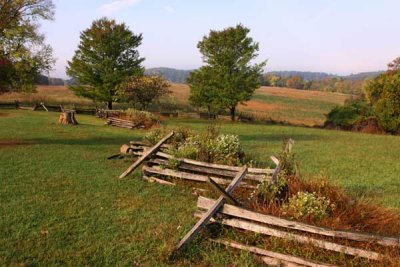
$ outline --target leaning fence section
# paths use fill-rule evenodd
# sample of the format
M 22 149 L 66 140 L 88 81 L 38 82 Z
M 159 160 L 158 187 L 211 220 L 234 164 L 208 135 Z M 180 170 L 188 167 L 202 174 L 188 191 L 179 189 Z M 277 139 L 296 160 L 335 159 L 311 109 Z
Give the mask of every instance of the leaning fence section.
M 400 238 L 382 236 L 375 234 L 335 230 L 277 217 L 246 208 L 232 193 L 239 187 L 254 190 L 259 183 L 273 183 L 281 170 L 281 164 L 278 158 L 271 156 L 272 161 L 276 164 L 275 168 L 253 168 L 245 166 L 233 166 L 210 163 L 184 158 L 178 158 L 168 153 L 168 140 L 174 133 L 172 132 L 154 146 L 149 146 L 141 142 L 134 141 L 121 146 L 119 156 L 128 154 L 140 157 L 119 178 L 123 178 L 136 169 L 141 165 L 142 176 L 145 180 L 170 186 L 175 184 L 175 180 L 207 183 L 213 191 L 220 195 L 216 200 L 200 195 L 197 202 L 197 209 L 194 215 L 199 221 L 191 228 L 175 247 L 174 253 L 179 254 L 185 247 L 189 246 L 191 242 L 202 229 L 211 223 L 217 223 L 231 228 L 250 233 L 283 239 L 301 244 L 306 244 L 324 250 L 344 255 L 348 257 L 364 258 L 373 261 L 380 261 L 383 257 L 381 250 L 375 251 L 369 249 L 379 246 L 384 250 L 385 248 L 400 247 Z M 246 251 L 258 255 L 267 265 L 288 266 L 335 266 L 330 264 L 318 262 L 287 254 L 271 251 L 254 246 L 244 245 L 231 240 L 220 238 L 211 241 L 228 247 Z M 291 152 L 294 141 L 288 140 L 284 152 Z

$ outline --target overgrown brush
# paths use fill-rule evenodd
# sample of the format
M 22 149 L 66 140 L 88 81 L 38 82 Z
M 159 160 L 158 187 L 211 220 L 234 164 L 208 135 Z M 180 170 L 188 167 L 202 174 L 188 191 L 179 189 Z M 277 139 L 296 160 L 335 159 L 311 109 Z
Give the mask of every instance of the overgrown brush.
M 137 125 L 140 125 L 145 127 L 146 128 L 150 128 L 155 125 L 159 123 L 159 119 L 157 116 L 150 112 L 137 110 L 132 108 L 129 108 L 124 112 L 125 118 L 133 122 Z
M 172 129 L 175 132 L 174 136 L 170 139 L 170 146 L 168 153 L 175 156 L 175 158 L 187 158 L 212 163 L 225 164 L 238 166 L 244 164 L 244 154 L 240 142 L 239 137 L 236 135 L 221 134 L 218 127 L 214 123 L 207 126 L 206 130 L 199 133 L 196 133 L 188 129 L 183 127 L 171 129 L 161 128 L 155 129 L 147 134 L 144 138 L 145 141 L 151 144 L 155 144 Z M 177 166 L 179 163 L 175 159 L 170 162 L 172 166 Z
M 281 174 L 278 178 L 279 183 L 275 185 L 279 190 L 270 185 L 264 188 L 260 186 L 249 204 L 253 208 L 273 215 L 292 218 L 305 222 L 336 229 L 376 233 L 384 235 L 397 235 L 400 231 L 400 215 L 393 210 L 385 208 L 364 199 L 356 199 L 348 195 L 343 188 L 330 182 L 324 174 L 308 179 L 304 179 L 299 173 L 294 155 L 289 153 L 280 157 L 282 164 Z

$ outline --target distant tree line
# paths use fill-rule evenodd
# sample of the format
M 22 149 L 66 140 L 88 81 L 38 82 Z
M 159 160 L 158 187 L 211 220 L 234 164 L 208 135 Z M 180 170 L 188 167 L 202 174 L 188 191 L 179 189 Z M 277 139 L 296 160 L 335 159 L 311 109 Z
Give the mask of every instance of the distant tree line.
M 291 71 L 272 71 L 262 74 L 260 77 L 261 85 L 264 86 L 285 87 L 304 90 L 313 90 L 322 91 L 337 92 L 357 95 L 362 93 L 364 81 L 374 78 L 383 73 L 382 71 L 378 72 L 366 72 L 344 76 L 340 76 L 323 72 Z M 144 73 L 151 75 L 157 74 L 174 83 L 188 83 L 188 78 L 194 70 L 184 70 L 169 68 L 162 68 L 154 68 L 146 69 Z
M 145 74 L 148 75 L 157 75 L 161 76 L 170 81 L 174 83 L 186 83 L 188 77 L 193 70 L 181 70 L 177 69 L 160 67 L 161 68 L 150 68 L 145 70 Z
M 36 84 L 38 85 L 42 85 L 59 86 L 66 85 L 67 83 L 67 81 L 61 78 L 56 78 L 50 77 L 40 74 L 39 74 L 36 79 Z
M 349 79 L 341 77 L 335 76 L 325 76 L 322 78 L 317 78 L 313 80 L 305 80 L 302 76 L 298 75 L 292 76 L 280 76 L 276 74 L 269 73 L 262 76 L 261 80 L 262 86 L 285 87 L 306 90 L 313 90 L 322 91 L 337 92 L 349 94 L 354 94 L 358 95 L 362 93 L 363 84 L 365 80 L 353 79 Z

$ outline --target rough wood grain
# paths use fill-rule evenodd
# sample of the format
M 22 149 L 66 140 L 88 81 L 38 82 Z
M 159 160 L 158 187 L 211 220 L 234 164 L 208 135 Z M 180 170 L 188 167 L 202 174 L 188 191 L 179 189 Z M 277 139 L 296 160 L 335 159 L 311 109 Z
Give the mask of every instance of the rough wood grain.
M 142 168 L 143 173 L 155 174 L 173 177 L 181 179 L 190 180 L 198 182 L 206 182 L 207 180 L 207 176 L 198 174 L 194 174 L 190 173 L 182 172 L 170 169 L 161 168 L 157 166 L 154 166 L 150 167 L 146 165 L 145 164 Z M 219 184 L 229 184 L 232 180 L 220 178 L 218 177 L 211 177 L 213 180 Z M 250 185 L 245 182 L 240 182 L 239 186 L 244 188 L 255 189 L 256 187 L 252 185 Z
M 175 184 L 171 182 L 167 181 L 154 177 L 143 176 L 142 178 L 145 180 L 147 180 L 149 182 L 154 182 L 166 185 L 169 185 L 174 186 Z
M 218 221 L 222 224 L 233 227 L 258 233 L 276 237 L 290 240 L 305 244 L 312 244 L 313 246 L 336 252 L 354 256 L 366 258 L 372 260 L 380 260 L 383 256 L 380 254 L 375 252 L 338 244 L 327 241 L 317 239 L 310 237 L 297 234 L 289 233 L 284 231 L 278 230 L 262 225 L 257 224 L 252 222 L 246 221 L 239 219 L 222 219 Z M 199 214 L 196 214 L 196 216 L 204 216 L 204 212 Z
M 149 149 L 144 152 L 142 156 L 138 159 L 137 159 L 135 163 L 130 166 L 126 171 L 119 176 L 119 179 L 121 179 L 125 177 L 131 173 L 133 171 L 142 163 L 149 157 L 159 149 L 161 145 L 174 135 L 174 133 L 173 131 L 167 135 L 156 144 L 156 145 Z
M 254 253 L 260 255 L 266 256 L 272 258 L 301 265 L 301 266 L 320 267 L 333 267 L 336 265 L 325 264 L 311 261 L 298 257 L 280 253 L 270 251 L 256 247 L 252 246 L 245 245 L 238 243 L 230 241 L 222 240 L 212 240 L 213 242 L 225 245 L 230 247 L 239 249 Z
M 225 198 L 222 196 L 218 198 L 218 199 L 214 204 L 199 220 L 196 224 L 184 237 L 179 243 L 174 251 L 178 252 L 186 246 L 195 236 L 200 230 L 201 228 L 207 224 L 214 214 L 218 212 L 219 208 L 223 206 Z M 227 187 L 225 191 L 229 194 L 233 192 L 234 189 L 238 186 L 241 181 L 245 176 L 247 172 L 247 166 L 243 166 L 237 175 Z
M 228 170 L 238 172 L 243 167 L 240 167 L 225 165 L 210 163 L 203 162 L 195 160 L 187 159 L 179 159 L 169 154 L 161 152 L 157 152 L 157 156 L 164 158 L 171 159 L 175 159 L 181 162 L 191 164 L 193 165 L 206 167 L 224 170 Z M 248 168 L 248 173 L 261 174 L 272 174 L 273 170 L 272 169 L 252 168 Z
M 207 177 L 207 181 L 215 191 L 222 195 L 226 200 L 228 202 L 235 205 L 240 206 L 240 203 L 229 194 L 222 188 L 213 180 L 209 177 Z
M 332 237 L 364 242 L 374 242 L 381 245 L 388 246 L 399 246 L 400 242 L 398 238 L 390 237 L 385 237 L 377 235 L 365 233 L 360 233 L 336 230 L 315 226 L 303 223 L 280 218 L 275 216 L 263 214 L 227 204 L 225 204 L 220 211 L 221 213 L 239 218 L 253 221 L 300 231 Z M 198 199 L 197 206 L 203 209 L 207 209 L 215 203 L 215 200 L 210 199 L 200 196 Z

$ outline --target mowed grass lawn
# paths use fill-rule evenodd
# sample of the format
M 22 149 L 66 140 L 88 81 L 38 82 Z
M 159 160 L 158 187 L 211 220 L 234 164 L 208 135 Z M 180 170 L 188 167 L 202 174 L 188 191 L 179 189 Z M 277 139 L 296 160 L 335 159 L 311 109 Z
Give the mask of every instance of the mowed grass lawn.
M 123 266 L 160 266 L 164 265 L 191 266 L 226 266 L 233 263 L 239 266 L 254 266 L 250 255 L 215 246 L 204 240 L 197 240 L 178 261 L 168 262 L 168 255 L 180 239 L 195 223 L 194 215 L 196 199 L 190 189 L 183 186 L 171 187 L 148 183 L 139 179 L 139 173 L 124 180 L 116 179 L 130 164 L 130 160 L 106 160 L 107 156 L 117 153 L 121 144 L 140 138 L 146 132 L 138 130 L 133 131 L 105 126 L 103 121 L 95 117 L 78 115 L 79 126 L 63 126 L 58 124 L 58 113 L 0 110 L 0 266 L 20 265 L 39 266 L 57 265 L 90 266 L 116 265 Z M 221 128 L 222 132 L 239 134 L 245 150 L 267 163 L 269 156 L 280 151 L 283 139 L 290 137 L 296 141 L 294 148 L 303 173 L 313 175 L 324 173 L 332 180 L 343 185 L 350 193 L 367 197 L 386 206 L 400 209 L 400 199 L 398 195 L 400 186 L 399 171 L 400 137 L 361 134 L 294 127 L 222 123 Z M 184 125 L 198 130 L 203 129 L 207 123 L 200 120 L 173 120 L 166 122 L 169 126 Z

